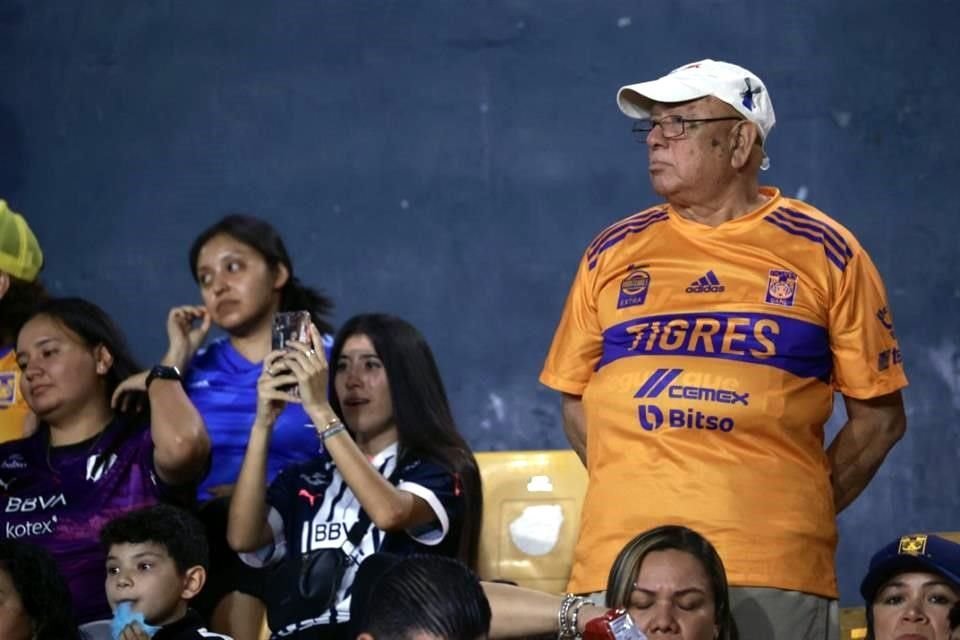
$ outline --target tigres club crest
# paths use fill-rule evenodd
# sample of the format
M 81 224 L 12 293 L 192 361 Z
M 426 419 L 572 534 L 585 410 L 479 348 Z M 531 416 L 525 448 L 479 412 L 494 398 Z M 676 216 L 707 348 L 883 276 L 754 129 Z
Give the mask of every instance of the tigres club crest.
M 907 535 L 900 538 L 898 553 L 908 555 L 924 555 L 928 536 L 923 534 L 916 535 Z
M 628 274 L 621 283 L 617 307 L 619 309 L 629 306 L 636 306 L 644 304 L 647 293 L 649 289 L 651 279 L 649 274 L 641 267 L 637 267 L 630 265 Z
M 798 285 L 798 275 L 788 270 L 783 270 L 771 269 L 768 273 L 768 281 L 765 302 L 769 304 L 773 304 L 781 306 L 793 306 L 795 301 Z
M 8 407 L 13 405 L 16 397 L 17 377 L 17 373 L 12 370 L 7 372 L 0 372 L 0 407 Z

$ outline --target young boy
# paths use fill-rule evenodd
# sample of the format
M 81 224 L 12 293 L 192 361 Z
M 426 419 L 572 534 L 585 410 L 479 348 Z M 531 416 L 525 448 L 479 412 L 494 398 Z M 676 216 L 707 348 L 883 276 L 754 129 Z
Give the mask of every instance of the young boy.
M 187 512 L 168 505 L 158 505 L 133 511 L 112 520 L 101 529 L 100 538 L 107 554 L 105 587 L 107 599 L 114 612 L 114 640 L 188 640 L 216 638 L 232 640 L 227 636 L 212 633 L 203 628 L 203 620 L 189 608 L 189 601 L 200 592 L 205 582 L 208 559 L 208 547 L 202 525 Z

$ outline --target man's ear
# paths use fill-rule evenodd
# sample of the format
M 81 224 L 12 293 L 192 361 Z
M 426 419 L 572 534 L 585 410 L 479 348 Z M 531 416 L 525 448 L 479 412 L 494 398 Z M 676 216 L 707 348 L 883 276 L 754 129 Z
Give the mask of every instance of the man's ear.
M 6 272 L 0 271 L 0 300 L 4 297 L 10 286 L 10 276 Z
M 202 589 L 206 581 L 206 571 L 200 564 L 187 569 L 183 578 L 183 588 L 181 594 L 181 599 L 185 600 L 189 600 L 195 597 Z
M 733 168 L 739 170 L 746 166 L 749 162 L 755 146 L 759 141 L 759 133 L 755 123 L 744 120 L 735 125 L 731 130 L 731 164 Z

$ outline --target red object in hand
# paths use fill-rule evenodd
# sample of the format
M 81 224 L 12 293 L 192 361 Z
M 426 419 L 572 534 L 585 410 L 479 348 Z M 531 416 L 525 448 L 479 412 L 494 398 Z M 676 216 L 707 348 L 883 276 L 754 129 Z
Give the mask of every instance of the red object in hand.
M 638 629 L 633 621 L 624 609 L 611 609 L 602 616 L 592 619 L 586 623 L 583 635 L 583 640 L 648 640 L 644 633 Z

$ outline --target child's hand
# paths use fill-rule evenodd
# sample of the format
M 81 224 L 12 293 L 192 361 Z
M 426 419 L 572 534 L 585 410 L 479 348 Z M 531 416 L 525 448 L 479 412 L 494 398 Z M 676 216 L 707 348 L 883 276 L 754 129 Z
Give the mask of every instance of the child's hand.
M 123 629 L 118 639 L 119 640 L 150 640 L 150 635 L 142 628 L 138 622 L 132 622 Z
M 161 629 L 147 624 L 142 613 L 133 611 L 131 602 L 127 601 L 119 604 L 116 609 L 111 624 L 111 640 L 148 640 Z

